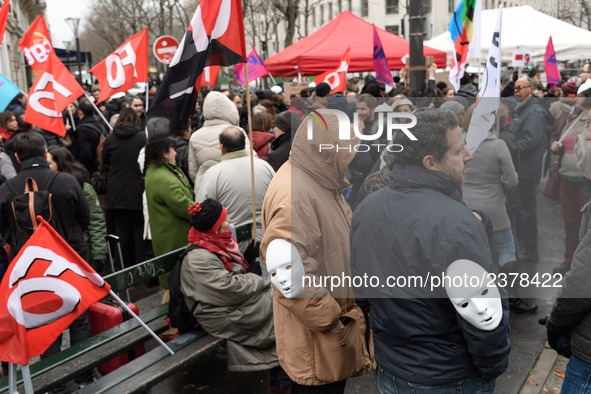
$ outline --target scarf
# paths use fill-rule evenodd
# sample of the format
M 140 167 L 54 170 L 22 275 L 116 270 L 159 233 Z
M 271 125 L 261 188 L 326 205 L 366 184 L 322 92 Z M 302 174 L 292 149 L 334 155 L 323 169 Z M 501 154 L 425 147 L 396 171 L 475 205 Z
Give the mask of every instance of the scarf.
M 236 240 L 232 238 L 230 230 L 222 233 L 211 233 L 201 232 L 192 227 L 191 228 L 188 237 L 189 242 L 194 245 L 204 248 L 217 255 L 223 263 L 226 269 L 230 274 L 232 271 L 232 267 L 231 262 L 233 261 L 242 265 L 246 269 L 248 268 L 244 261 L 244 256 L 240 253 L 238 244 Z

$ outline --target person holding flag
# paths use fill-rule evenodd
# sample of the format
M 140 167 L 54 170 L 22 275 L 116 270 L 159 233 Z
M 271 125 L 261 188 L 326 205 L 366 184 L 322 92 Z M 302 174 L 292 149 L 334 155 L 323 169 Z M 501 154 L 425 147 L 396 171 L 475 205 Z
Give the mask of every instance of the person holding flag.
M 11 256 L 14 260 L 24 243 L 21 243 L 23 230 L 15 218 L 11 204 L 18 193 L 14 191 L 25 191 L 25 183 L 27 178 L 33 179 L 40 188 L 52 174 L 56 174 L 47 189 L 51 195 L 51 203 L 54 209 L 52 225 L 66 242 L 77 254 L 82 260 L 86 259 L 87 253 L 87 248 L 83 232 L 87 228 L 89 221 L 89 207 L 79 184 L 73 176 L 67 173 L 55 173 L 50 170 L 47 160 L 47 149 L 45 139 L 38 133 L 19 133 L 14 142 L 16 159 L 21 163 L 21 171 L 18 175 L 0 186 L 0 233 L 7 237 L 3 240 L 11 246 Z M 70 324 L 70 343 L 73 345 L 91 336 L 87 311 L 84 312 Z M 48 348 L 43 352 L 42 359 L 61 350 L 61 335 L 52 343 L 47 343 Z M 79 385 L 84 385 L 92 381 L 92 371 L 77 376 L 76 380 Z

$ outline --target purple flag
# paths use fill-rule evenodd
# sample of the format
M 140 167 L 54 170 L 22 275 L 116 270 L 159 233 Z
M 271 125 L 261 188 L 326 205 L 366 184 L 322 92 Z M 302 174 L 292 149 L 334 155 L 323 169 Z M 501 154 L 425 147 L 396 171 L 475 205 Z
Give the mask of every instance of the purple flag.
M 261 77 L 263 77 L 269 74 L 261 59 L 253 48 L 252 52 L 247 56 L 247 62 L 249 82 Z M 242 86 L 246 86 L 244 67 L 244 63 L 240 63 L 234 66 L 234 74 L 237 80 Z
M 561 81 L 561 77 L 560 73 L 558 69 L 556 57 L 551 36 L 550 37 L 547 46 L 544 58 L 544 66 L 547 78 L 547 83 L 550 85 L 555 85 Z
M 394 86 L 394 83 L 386 57 L 375 25 L 373 27 L 374 36 L 373 43 L 373 67 L 376 74 L 376 80 L 379 82 L 389 86 Z

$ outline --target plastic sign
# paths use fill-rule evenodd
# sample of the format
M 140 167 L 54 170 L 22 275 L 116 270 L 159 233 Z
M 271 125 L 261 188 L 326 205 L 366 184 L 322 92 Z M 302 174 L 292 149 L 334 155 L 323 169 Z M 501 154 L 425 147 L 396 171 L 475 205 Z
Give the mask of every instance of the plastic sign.
M 512 67 L 516 67 L 523 68 L 530 66 L 530 61 L 531 55 L 530 51 L 513 51 Z

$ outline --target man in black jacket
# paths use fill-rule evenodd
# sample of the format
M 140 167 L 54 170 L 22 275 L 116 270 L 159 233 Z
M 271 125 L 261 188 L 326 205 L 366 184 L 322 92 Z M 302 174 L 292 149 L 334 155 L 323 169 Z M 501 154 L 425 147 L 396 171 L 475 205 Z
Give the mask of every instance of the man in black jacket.
M 52 204 L 55 210 L 54 215 L 59 224 L 60 234 L 65 240 L 82 258 L 86 259 L 87 249 L 83 233 L 89 222 L 89 208 L 83 192 L 77 180 L 71 174 L 59 172 L 47 189 L 52 195 Z M 15 155 L 21 166 L 21 171 L 11 181 L 16 188 L 24 192 L 26 179 L 29 177 L 33 178 L 39 187 L 44 184 L 45 180 L 51 173 L 47 160 L 47 149 L 45 140 L 40 134 L 32 132 L 20 133 L 14 142 Z M 0 186 L 0 233 L 5 241 L 9 244 L 15 245 L 17 223 L 14 218 L 12 211 L 11 203 L 15 195 L 6 182 Z M 87 311 L 76 319 L 70 326 L 71 345 L 73 345 L 91 336 Z M 47 350 L 42 357 L 51 355 L 60 351 L 61 343 L 61 335 Z M 92 371 L 76 377 L 76 381 L 80 384 L 84 384 L 92 380 Z M 16 247 L 11 250 L 13 258 L 19 252 Z
M 466 163 L 473 157 L 465 146 L 457 119 L 450 111 L 425 109 L 416 111 L 417 125 L 410 130 L 418 141 L 411 141 L 402 133 L 398 132 L 392 143 L 403 145 L 403 151 L 392 154 L 395 164 L 390 174 L 390 184 L 371 194 L 360 203 L 353 217 L 351 233 L 351 267 L 354 278 L 374 278 L 365 286 L 354 285 L 358 304 L 371 316 L 375 354 L 379 369 L 379 383 L 382 393 L 409 392 L 418 386 L 431 389 L 434 394 L 452 386 L 465 392 L 493 393 L 496 379 L 507 368 L 510 345 L 508 338 L 508 304 L 506 298 L 500 299 L 496 286 L 486 275 L 482 286 L 474 286 L 473 296 L 460 301 L 452 296 L 442 276 L 447 275 L 454 262 L 467 260 L 479 266 L 479 271 L 493 273 L 492 260 L 485 227 L 463 203 L 461 197 L 461 185 L 465 177 Z M 496 310 L 482 310 L 495 316 L 494 323 L 474 324 L 480 318 L 476 315 L 467 317 L 463 309 L 479 303 L 480 298 L 497 306 Z M 473 284 L 454 280 L 453 285 L 468 290 Z M 394 391 L 394 384 L 401 391 Z M 489 298 L 496 293 L 496 299 Z
M 97 168 L 97 148 L 104 130 L 103 126 L 94 115 L 94 107 L 87 100 L 82 100 L 79 105 L 78 114 L 80 120 L 77 126 L 76 134 L 76 138 L 73 144 L 72 152 L 77 160 L 84 165 L 91 175 Z

